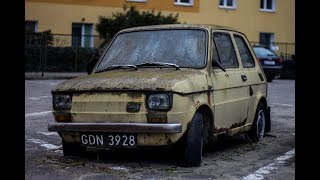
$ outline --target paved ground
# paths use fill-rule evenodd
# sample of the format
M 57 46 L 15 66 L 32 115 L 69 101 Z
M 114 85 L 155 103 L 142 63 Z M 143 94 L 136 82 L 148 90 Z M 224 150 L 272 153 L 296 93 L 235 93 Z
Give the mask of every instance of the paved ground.
M 90 152 L 84 157 L 63 157 L 61 149 L 61 140 L 57 133 L 47 132 L 47 121 L 53 119 L 51 111 L 51 89 L 63 80 L 26 80 L 25 83 L 25 119 L 25 179 L 77 179 L 81 180 L 98 179 L 244 179 L 248 180 L 259 179 L 274 179 L 278 180 L 287 179 L 295 179 L 295 84 L 295 80 L 275 80 L 269 84 L 268 99 L 271 106 L 272 124 L 272 132 L 260 142 L 255 144 L 248 142 L 241 136 L 225 139 L 219 143 L 214 151 L 204 154 L 204 158 L 201 167 L 186 168 L 180 165 L 178 152 L 172 153 L 170 149 L 146 149 L 134 151 L 115 152 L 111 151 L 98 153 Z

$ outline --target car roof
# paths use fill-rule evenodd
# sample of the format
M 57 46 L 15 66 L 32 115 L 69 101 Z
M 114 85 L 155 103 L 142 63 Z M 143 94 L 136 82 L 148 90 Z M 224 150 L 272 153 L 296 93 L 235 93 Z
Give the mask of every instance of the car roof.
M 162 25 L 156 25 L 144 26 L 128 28 L 121 31 L 119 32 L 136 31 L 141 30 L 145 30 L 164 29 L 196 29 L 194 28 L 206 29 L 211 30 L 209 29 L 218 30 L 234 31 L 243 34 L 238 30 L 234 28 L 225 26 L 218 25 L 204 24 L 166 24 Z

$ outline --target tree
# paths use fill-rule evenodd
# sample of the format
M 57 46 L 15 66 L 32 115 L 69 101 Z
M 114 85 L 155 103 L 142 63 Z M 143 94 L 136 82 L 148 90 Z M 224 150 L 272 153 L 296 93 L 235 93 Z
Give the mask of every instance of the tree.
M 96 26 L 96 29 L 102 39 L 103 38 L 107 40 L 107 41 L 111 39 L 116 33 L 123 29 L 133 27 L 150 25 L 169 24 L 178 24 L 178 14 L 175 15 L 171 14 L 167 15 L 169 16 L 164 16 L 160 11 L 156 14 L 154 10 L 150 11 L 144 11 L 140 12 L 133 6 L 131 6 L 128 10 L 126 6 L 125 5 L 123 8 L 123 12 L 115 13 L 113 13 L 111 18 L 107 18 L 102 16 L 99 16 L 99 22 Z

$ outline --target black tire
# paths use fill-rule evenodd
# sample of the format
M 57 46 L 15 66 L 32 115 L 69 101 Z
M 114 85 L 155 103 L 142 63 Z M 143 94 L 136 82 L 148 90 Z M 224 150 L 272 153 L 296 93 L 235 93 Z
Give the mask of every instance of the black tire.
M 272 82 L 273 81 L 275 77 L 270 75 L 265 78 L 267 78 L 267 82 Z
M 252 142 L 257 142 L 262 139 L 265 135 L 266 130 L 267 118 L 266 108 L 262 102 L 259 102 L 255 115 L 255 118 L 252 126 L 250 132 L 249 130 L 248 135 L 249 137 Z
M 197 112 L 194 116 L 189 127 L 189 128 L 186 133 L 186 165 L 190 167 L 191 166 L 200 166 L 201 164 L 202 159 L 203 141 L 203 117 L 201 113 Z
M 80 143 L 69 143 L 63 140 L 62 139 L 62 144 L 63 152 L 64 156 L 81 156 L 85 153 L 86 149 L 86 147 L 80 145 Z

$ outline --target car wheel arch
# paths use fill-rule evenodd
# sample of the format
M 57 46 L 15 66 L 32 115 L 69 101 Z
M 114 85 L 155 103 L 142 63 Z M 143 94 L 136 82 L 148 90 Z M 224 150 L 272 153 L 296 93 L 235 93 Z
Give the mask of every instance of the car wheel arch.
M 214 120 L 213 111 L 208 105 L 204 104 L 203 104 L 196 110 L 195 115 L 198 112 L 202 114 L 203 115 L 204 131 L 204 145 L 206 145 L 210 146 L 210 145 L 213 141 L 214 136 L 213 134 Z
M 262 103 L 266 109 L 267 113 L 266 111 L 266 127 L 265 131 L 266 133 L 270 131 L 271 129 L 271 120 L 270 111 L 266 97 L 262 96 L 262 98 L 261 96 L 258 102 L 257 100 L 257 104 L 256 102 L 254 109 L 254 111 L 255 113 L 260 102 L 261 103 Z

